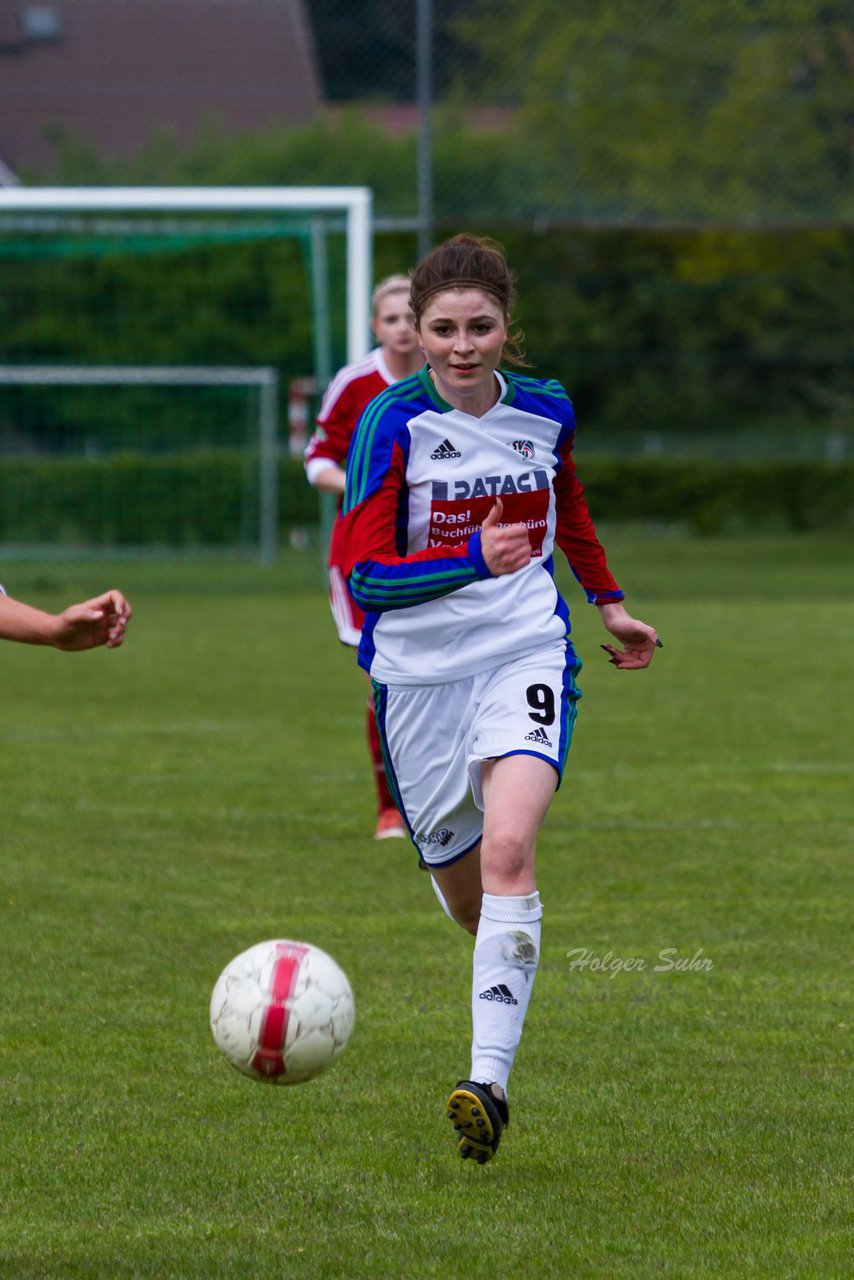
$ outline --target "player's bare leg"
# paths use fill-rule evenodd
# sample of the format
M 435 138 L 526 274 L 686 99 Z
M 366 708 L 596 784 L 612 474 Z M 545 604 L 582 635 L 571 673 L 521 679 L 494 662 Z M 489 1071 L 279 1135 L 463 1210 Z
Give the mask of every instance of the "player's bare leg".
M 479 872 L 482 890 L 473 961 L 472 986 L 472 1053 L 470 1078 L 460 1081 L 449 1096 L 447 1113 L 458 1136 L 458 1154 L 484 1164 L 493 1158 L 509 1120 L 506 1092 L 507 1082 L 521 1035 L 539 957 L 541 909 L 535 881 L 536 838 L 557 784 L 557 773 L 550 764 L 533 756 L 515 755 L 484 763 L 482 777 L 485 813 Z
M 535 892 L 535 861 L 537 836 L 554 795 L 558 780 L 557 772 L 551 764 L 533 755 L 517 754 L 483 762 L 481 779 L 484 801 L 484 828 L 481 849 L 481 876 L 483 893 L 500 896 L 529 894 Z
M 475 937 L 477 932 L 481 909 L 482 891 L 480 864 L 480 845 L 461 858 L 445 867 L 430 868 L 430 873 L 440 894 L 442 903 L 453 920 Z

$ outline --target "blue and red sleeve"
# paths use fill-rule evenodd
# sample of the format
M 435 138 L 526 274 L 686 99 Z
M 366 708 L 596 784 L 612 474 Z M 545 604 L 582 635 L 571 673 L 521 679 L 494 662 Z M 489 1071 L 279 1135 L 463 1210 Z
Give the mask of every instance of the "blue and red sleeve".
M 581 483 L 577 475 L 572 454 L 574 434 L 568 431 L 559 446 L 560 467 L 555 480 L 556 512 L 557 518 L 555 540 L 566 556 L 573 573 L 585 591 L 589 603 L 602 604 L 623 600 L 624 594 L 609 571 L 604 550 L 596 534 Z
M 428 548 L 412 553 L 407 552 L 406 454 L 407 434 L 388 430 L 390 423 L 382 421 L 382 401 L 393 397 L 393 388 L 368 407 L 355 434 L 348 461 L 343 517 L 347 555 L 344 565 L 353 599 L 367 614 L 419 605 L 491 576 L 481 553 L 479 530 L 460 548 Z

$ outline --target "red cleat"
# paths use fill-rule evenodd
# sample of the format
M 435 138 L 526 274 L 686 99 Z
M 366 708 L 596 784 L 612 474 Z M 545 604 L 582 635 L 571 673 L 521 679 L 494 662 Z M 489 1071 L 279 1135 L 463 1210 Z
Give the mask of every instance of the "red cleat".
M 404 820 L 395 808 L 383 809 L 379 815 L 374 837 L 378 840 L 393 838 L 407 838 L 408 832 Z

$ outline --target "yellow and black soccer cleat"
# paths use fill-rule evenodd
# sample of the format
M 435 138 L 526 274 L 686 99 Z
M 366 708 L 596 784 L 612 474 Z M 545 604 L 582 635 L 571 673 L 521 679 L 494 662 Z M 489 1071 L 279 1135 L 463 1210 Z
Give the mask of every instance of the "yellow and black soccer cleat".
M 459 1082 L 449 1097 L 447 1114 L 459 1134 L 458 1151 L 463 1159 L 474 1158 L 480 1165 L 489 1162 L 497 1150 L 504 1130 L 509 1122 L 509 1112 L 503 1089 L 497 1084 L 479 1083 L 465 1080 Z

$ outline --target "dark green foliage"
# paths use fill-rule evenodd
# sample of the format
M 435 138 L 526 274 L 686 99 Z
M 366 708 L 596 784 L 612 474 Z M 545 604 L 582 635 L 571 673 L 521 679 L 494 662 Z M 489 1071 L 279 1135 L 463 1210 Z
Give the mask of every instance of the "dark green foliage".
M 245 498 L 257 491 L 258 455 L 252 451 L 211 449 L 181 456 L 117 453 L 102 459 L 69 458 L 0 460 L 0 541 L 15 544 L 52 544 L 70 547 L 154 547 L 173 548 L 232 547 L 237 543 L 257 545 L 257 500 Z M 287 458 L 280 467 L 280 502 L 282 533 L 286 536 L 290 527 L 318 523 L 318 496 L 307 484 L 301 463 Z
M 184 365 L 278 366 L 286 373 L 304 374 L 312 362 L 312 310 L 301 232 L 285 224 L 265 233 L 247 220 L 232 235 L 213 226 L 203 234 L 195 217 L 196 233 L 95 235 L 91 229 L 57 238 L 44 232 L 28 239 L 0 231 L 0 257 L 4 286 L 0 294 L 0 361 L 11 364 Z M 333 256 L 332 272 L 340 272 L 339 259 Z
M 47 460 L 17 459 L 0 461 L 0 540 L 13 544 L 51 544 L 70 547 L 153 547 L 174 548 L 254 546 L 257 541 L 257 454 L 250 450 L 211 449 L 183 456 L 118 453 L 101 459 L 55 458 Z M 581 463 L 581 476 L 597 521 L 638 521 L 683 525 L 701 534 L 759 528 L 817 529 L 847 526 L 854 520 L 854 463 L 767 461 L 720 462 L 711 460 L 590 456 Z M 284 540 L 292 527 L 311 528 L 319 523 L 318 495 L 307 485 L 301 461 L 287 458 L 280 463 L 280 534 Z
M 854 237 L 840 230 L 804 232 L 718 232 L 600 231 L 556 231 L 541 236 L 507 231 L 501 236 L 519 278 L 519 318 L 526 331 L 529 357 L 537 369 L 562 378 L 582 420 L 604 430 L 633 431 L 663 429 L 723 433 L 752 422 L 781 432 L 786 422 L 807 417 L 817 425 L 854 425 L 854 389 L 850 343 L 852 293 L 845 282 L 854 282 Z
M 464 229 L 495 234 L 504 242 L 519 280 L 518 318 L 526 332 L 532 371 L 558 377 L 569 390 L 583 426 L 628 437 L 659 430 L 696 435 L 740 433 L 746 425 L 767 431 L 765 451 L 788 452 L 790 426 L 809 422 L 819 433 L 854 431 L 854 390 L 850 344 L 854 290 L 854 236 L 841 230 L 775 232 L 698 232 L 556 229 L 540 234 L 474 218 L 436 234 Z M 272 365 L 285 379 L 314 372 L 311 301 L 300 241 L 271 238 L 219 244 L 180 253 L 131 244 L 108 255 L 84 240 L 68 260 L 9 258 L 3 261 L 4 290 L 0 291 L 0 363 Z M 409 268 L 416 253 L 413 235 L 377 236 L 375 276 Z M 62 419 L 43 422 L 59 439 L 67 429 L 76 433 L 87 404 L 101 392 L 78 391 Z M 337 295 L 332 304 L 334 361 L 343 362 L 343 304 Z M 321 150 L 331 167 L 312 176 L 329 181 L 345 138 L 331 132 Z M 333 237 L 329 273 L 335 286 L 344 278 Z M 394 186 L 401 165 L 388 155 L 382 182 Z M 196 397 L 190 412 L 207 420 L 205 400 Z M 0 236 L 0 253 L 9 253 L 15 238 Z M 156 414 L 136 414 L 153 427 Z
M 851 11 L 841 0 L 806 5 L 800 0 L 680 0 L 640 6 L 630 0 L 597 0 L 597 4 L 556 6 L 552 0 L 475 0 L 456 26 L 476 67 L 489 73 L 489 96 L 515 105 L 512 134 L 539 152 L 541 177 L 536 193 L 542 216 L 574 215 L 603 220 L 634 218 L 637 222 L 679 218 L 696 223 L 802 221 L 851 218 L 850 71 Z M 473 86 L 461 65 L 460 88 L 471 99 Z
M 854 519 L 854 464 L 801 461 L 733 461 L 590 457 L 581 464 L 582 479 L 596 519 L 614 521 L 638 520 L 683 523 L 699 534 L 774 526 L 798 530 L 846 525 Z

